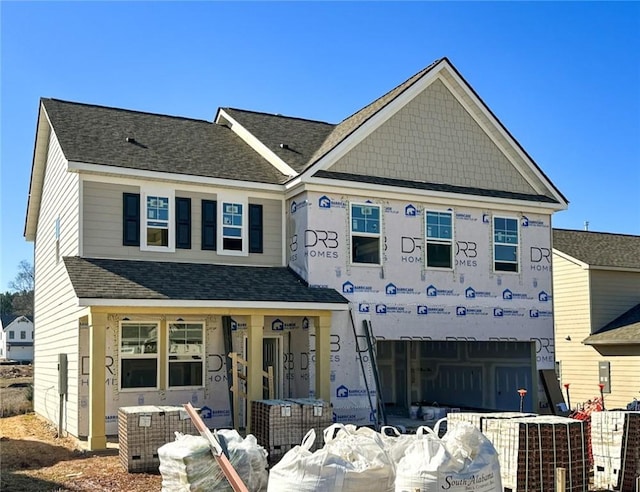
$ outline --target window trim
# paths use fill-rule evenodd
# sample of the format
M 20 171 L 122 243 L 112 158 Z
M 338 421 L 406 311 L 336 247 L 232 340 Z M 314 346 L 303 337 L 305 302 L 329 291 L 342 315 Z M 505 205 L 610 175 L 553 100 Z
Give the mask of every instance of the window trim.
M 167 321 L 166 348 L 164 356 L 166 360 L 166 373 L 164 378 L 165 382 L 165 386 L 168 391 L 173 391 L 197 389 L 203 389 L 206 385 L 206 326 L 204 320 L 187 320 L 183 321 Z M 202 330 L 202 352 L 200 355 L 201 358 L 200 362 L 202 366 L 202 380 L 201 385 L 181 386 L 170 386 L 170 373 L 172 361 L 170 359 L 171 351 L 170 336 L 169 334 L 171 325 L 176 325 L 174 324 L 195 325 L 200 325 Z M 181 361 L 173 361 L 173 363 Z
M 512 216 L 493 215 L 491 221 L 492 230 L 491 231 L 492 255 L 492 271 L 496 274 L 515 274 L 517 275 L 521 273 L 521 242 L 520 219 Z M 496 227 L 495 220 L 498 219 L 514 220 L 516 225 L 517 243 L 513 244 L 514 243 L 498 242 L 496 240 Z M 517 270 L 513 271 L 496 269 L 496 265 L 498 262 L 496 258 L 496 245 L 515 246 L 516 250 L 516 258 L 515 262 L 502 260 L 498 263 L 504 263 L 515 264 Z
M 382 266 L 383 264 L 383 211 L 381 204 L 377 203 L 352 201 L 354 202 L 349 202 L 348 216 L 349 242 L 349 264 L 352 266 L 362 266 L 369 267 Z M 353 228 L 353 206 L 374 207 L 379 210 L 379 219 L 380 231 L 376 233 L 358 232 L 354 233 Z M 354 236 L 359 237 L 363 237 L 378 238 L 378 254 L 379 262 L 377 263 L 354 262 L 353 253 L 353 240 Z
M 155 391 L 160 390 L 160 357 L 161 323 L 157 320 L 152 320 L 142 319 L 140 320 L 120 321 L 119 325 L 118 340 L 118 344 L 117 348 L 119 361 L 118 362 L 119 373 L 118 382 L 118 390 L 121 392 L 134 392 Z M 140 325 L 142 324 L 150 325 L 152 324 L 156 326 L 156 350 L 155 354 L 130 354 L 122 352 L 122 334 L 123 326 L 130 325 Z M 124 373 L 122 364 L 124 359 L 129 360 L 153 359 L 156 360 L 156 387 L 123 387 L 122 380 Z
M 444 271 L 453 271 L 455 267 L 455 213 L 452 209 L 444 210 L 432 208 L 425 208 L 423 221 L 424 229 L 424 263 L 425 269 Z M 451 218 L 451 240 L 443 239 L 429 239 L 427 235 L 427 221 L 428 213 L 448 214 Z M 428 243 L 437 244 L 448 244 L 450 247 L 450 267 L 428 266 Z
M 248 207 L 248 200 L 246 196 L 235 194 L 218 194 L 217 199 L 217 246 L 216 251 L 218 255 L 237 256 L 249 256 L 249 250 Z M 242 246 L 240 250 L 225 249 L 224 246 L 224 212 L 225 204 L 237 204 L 242 205 L 242 223 L 240 227 Z
M 175 191 L 173 188 L 159 187 L 145 187 L 140 189 L 140 205 L 141 209 L 140 232 L 140 250 L 144 251 L 161 252 L 175 252 Z M 157 196 L 168 199 L 168 217 L 167 221 L 168 239 L 168 246 L 156 246 L 147 244 L 147 232 L 148 226 L 147 224 L 149 220 L 147 214 L 147 199 L 152 196 Z

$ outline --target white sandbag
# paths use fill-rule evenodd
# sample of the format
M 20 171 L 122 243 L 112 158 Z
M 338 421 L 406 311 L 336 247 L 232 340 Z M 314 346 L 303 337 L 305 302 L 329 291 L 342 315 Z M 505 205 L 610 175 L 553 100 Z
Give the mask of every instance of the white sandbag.
M 502 492 L 498 455 L 490 442 L 480 431 L 470 424 L 462 423 L 449 429 L 441 440 L 438 436 L 441 420 L 435 425 L 435 431 L 427 427 L 418 428 L 418 438 L 406 449 L 405 454 L 396 467 L 395 492 L 417 491 L 424 492 Z
M 213 456 L 208 441 L 201 436 L 184 435 L 176 431 L 176 440 L 161 446 L 158 450 L 160 461 L 159 469 L 162 475 L 162 492 L 202 492 L 211 490 L 231 492 L 233 490 Z M 266 451 L 257 442 L 253 435 L 248 435 L 245 440 L 234 430 L 218 430 L 219 438 L 225 442 L 229 455 L 229 460 L 250 492 L 261 492 L 266 490 L 268 473 L 267 468 Z
M 219 483 L 222 473 L 212 455 L 208 441 L 200 436 L 183 435 L 178 433 L 176 440 L 162 446 L 157 450 L 160 462 L 159 469 L 162 476 L 162 492 L 196 492 L 212 490 L 215 485 Z
M 226 443 L 229 454 L 230 461 L 245 484 L 250 492 L 260 492 L 266 490 L 268 478 L 267 466 L 268 466 L 266 450 L 257 443 L 257 439 L 250 433 L 244 439 L 236 430 L 230 429 L 222 429 L 217 431 L 219 436 L 223 438 Z
M 357 428 L 351 425 L 335 424 L 324 430 L 325 446 L 312 453 L 310 450 L 315 440 L 315 432 L 312 428 L 304 438 L 301 445 L 295 447 L 285 454 L 281 461 L 269 471 L 268 492 L 296 491 L 301 492 L 392 492 L 395 477 L 394 468 L 384 448 L 384 444 L 379 434 L 368 428 Z
M 329 453 L 322 448 L 313 453 L 310 450 L 316 439 L 315 429 L 311 429 L 304 437 L 301 444 L 288 451 L 279 462 L 270 469 L 269 474 L 267 492 L 297 491 L 302 492 L 329 492 L 342 490 L 345 471 L 351 466 L 346 460 Z
M 333 424 L 324 431 L 325 445 L 323 449 L 344 459 L 352 465 L 345 473 L 342 491 L 365 492 L 384 492 L 393 491 L 395 479 L 395 467 L 393 462 L 385 449 L 385 445 L 379 433 L 367 427 L 357 428 L 353 425 Z
M 394 467 L 395 467 L 400 460 L 404 455 L 407 448 L 415 441 L 416 435 L 414 434 L 403 434 L 395 426 L 382 426 L 380 432 L 387 453 Z

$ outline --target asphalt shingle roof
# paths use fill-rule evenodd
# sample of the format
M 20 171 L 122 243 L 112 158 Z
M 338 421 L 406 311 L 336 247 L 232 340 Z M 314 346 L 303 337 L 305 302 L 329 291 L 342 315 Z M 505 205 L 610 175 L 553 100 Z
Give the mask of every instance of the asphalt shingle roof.
M 227 113 L 255 136 L 273 152 L 297 172 L 302 172 L 308 164 L 311 157 L 322 144 L 335 127 L 333 124 L 305 119 L 249 111 L 231 108 L 222 108 Z M 282 148 L 280 144 L 285 144 L 288 148 Z
M 276 184 L 283 184 L 288 178 L 277 170 L 227 127 L 206 121 L 77 103 L 44 98 L 42 102 L 66 158 L 70 161 L 152 171 L 167 172 L 198 176 Z M 135 142 L 128 142 L 126 138 L 133 138 Z
M 609 345 L 616 344 L 640 344 L 640 303 L 608 324 L 596 333 L 586 338 L 583 343 L 589 345 L 596 345 L 605 344 Z
M 315 173 L 313 176 L 333 179 L 391 186 L 437 191 L 441 192 L 456 193 L 512 199 L 552 203 L 557 203 L 557 201 L 544 195 L 537 195 L 479 188 L 458 186 L 445 184 L 413 181 L 391 178 L 361 175 L 321 170 Z
M 553 248 L 591 266 L 636 269 L 640 269 L 640 236 L 562 229 L 553 229 Z
M 232 301 L 298 302 L 305 303 L 328 303 L 347 304 L 347 299 L 331 288 L 310 288 L 294 273 L 286 267 L 259 267 L 185 263 L 64 257 L 64 263 L 77 298 L 109 299 Z
M 311 165 L 319 160 L 323 157 L 377 113 L 414 84 L 441 62 L 445 58 L 437 60 L 385 94 L 347 118 L 337 125 L 328 137 L 312 156 L 309 163 Z

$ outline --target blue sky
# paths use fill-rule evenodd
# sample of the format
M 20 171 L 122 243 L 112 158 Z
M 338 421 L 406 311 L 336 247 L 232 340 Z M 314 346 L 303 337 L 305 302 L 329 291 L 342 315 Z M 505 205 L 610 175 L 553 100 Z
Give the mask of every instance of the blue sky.
M 586 219 L 595 230 L 640 235 L 640 2 L 281 2 L 5 2 L 0 2 L 1 30 L 1 292 L 15 276 L 20 259 L 33 260 L 33 248 L 23 235 L 39 97 L 47 97 L 211 120 L 220 105 L 290 115 L 337 123 L 440 57 L 447 56 L 490 108 L 570 201 L 569 210 L 554 215 L 554 227 L 581 229 Z

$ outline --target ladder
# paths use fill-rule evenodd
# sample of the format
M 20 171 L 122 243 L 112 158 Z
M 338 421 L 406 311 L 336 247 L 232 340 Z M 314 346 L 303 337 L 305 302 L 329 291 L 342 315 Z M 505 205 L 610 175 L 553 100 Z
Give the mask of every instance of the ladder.
M 231 352 L 228 355 L 232 362 L 231 371 L 232 383 L 230 387 L 233 397 L 232 405 L 233 411 L 233 424 L 234 428 L 245 428 L 246 424 L 240 427 L 240 397 L 246 404 L 247 394 L 243 387 L 246 387 L 246 379 L 245 370 L 250 370 L 248 361 L 241 357 L 239 353 Z M 274 371 L 273 366 L 268 366 L 266 371 L 262 370 L 263 380 L 266 379 L 266 384 L 263 383 L 263 388 L 267 390 L 267 399 L 274 398 Z
M 376 430 L 380 430 L 380 422 L 384 425 L 388 424 L 384 407 L 384 403 L 381 397 L 381 387 L 378 373 L 376 356 L 374 346 L 373 348 L 374 340 L 369 320 L 363 320 L 363 328 L 366 345 L 365 349 L 360 349 L 359 337 L 356 331 L 355 323 L 353 317 L 353 313 L 350 309 L 350 315 L 352 330 L 354 335 L 356 354 L 360 362 L 360 365 L 371 412 L 376 415 Z M 372 403 L 367 375 L 362 357 L 362 353 L 366 353 L 369 357 L 374 377 L 374 382 L 376 389 L 376 412 Z
M 378 414 L 378 426 L 380 421 L 382 421 L 383 425 L 387 425 L 387 421 L 383 398 L 382 397 L 381 386 L 378 369 L 376 351 L 374 346 L 375 340 L 372 330 L 370 320 L 363 320 L 363 328 L 365 335 L 369 355 L 376 389 L 376 395 Z

